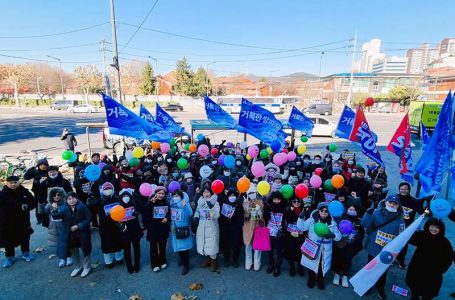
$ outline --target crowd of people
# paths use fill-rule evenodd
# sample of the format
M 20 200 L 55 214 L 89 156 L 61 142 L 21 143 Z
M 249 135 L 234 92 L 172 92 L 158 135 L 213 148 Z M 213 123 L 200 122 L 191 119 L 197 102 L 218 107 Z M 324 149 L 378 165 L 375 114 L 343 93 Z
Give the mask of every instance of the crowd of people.
M 283 260 L 287 261 L 289 276 L 308 276 L 307 287 L 324 289 L 326 275 L 333 270 L 332 283 L 344 287 L 349 287 L 349 276 L 353 275 L 352 262 L 361 251 L 366 251 L 369 261 L 379 254 L 382 248 L 413 222 L 417 213 L 430 215 L 423 228 L 415 233 L 409 243 L 417 247 L 407 268 L 406 263 L 407 245 L 396 259 L 397 267 L 406 270 L 406 282 L 414 299 L 430 299 L 437 296 L 442 283 L 442 277 L 453 261 L 453 249 L 445 234 L 444 221 L 432 217 L 426 209 L 426 203 L 411 196 L 411 185 L 405 182 L 399 183 L 389 182 L 384 167 L 378 166 L 366 170 L 356 162 L 356 156 L 347 152 L 337 153 L 326 150 L 312 156 L 290 147 L 283 149 L 284 153 L 295 152 L 295 158 L 276 165 L 273 152 L 264 144 L 256 145 L 262 154 L 252 158 L 246 145 L 227 143 L 213 145 L 204 137 L 193 147 L 172 145 L 171 150 L 153 146 L 144 148 L 137 162 L 132 162 L 131 149 L 119 157 L 95 153 L 89 158 L 80 153 L 69 165 L 74 171 L 74 178 L 65 179 L 57 166 L 50 166 L 46 159 L 39 160 L 36 167 L 28 170 L 24 178 L 33 181 L 31 192 L 19 183 L 19 178 L 11 175 L 0 195 L 0 246 L 5 248 L 4 268 L 10 268 L 15 260 L 15 247 L 20 246 L 23 259 L 28 262 L 33 260 L 29 244 L 33 231 L 30 219 L 30 211 L 35 210 L 37 222 L 48 229 L 48 247 L 59 258 L 58 267 L 73 266 L 72 277 L 90 274 L 93 228 L 98 229 L 105 266 L 110 269 L 125 262 L 128 273 L 139 272 L 141 265 L 141 241 L 145 234 L 150 250 L 150 264 L 154 272 L 165 270 L 168 264 L 166 250 L 169 238 L 172 249 L 178 254 L 178 264 L 183 276 L 189 272 L 191 251 L 194 247 L 202 258 L 201 266 L 215 273 L 219 268 L 219 254 L 223 259 L 223 266 L 237 268 L 243 265 L 246 270 L 260 271 L 263 260 L 267 261 L 266 272 L 278 278 L 284 269 Z M 375 285 L 379 297 L 385 299 L 386 271 Z M 94 181 L 84 174 L 88 167 L 95 165 L 100 169 L 100 176 Z M 253 162 L 263 161 L 265 173 L 257 178 L 252 171 Z M 344 185 L 336 189 L 327 182 L 335 175 L 342 175 Z M 331 201 L 339 201 L 342 205 L 342 214 L 333 215 L 329 206 Z M 113 220 L 113 208 L 119 205 L 124 208 L 125 214 L 120 221 Z M 296 191 L 299 184 L 304 184 L 308 189 L 308 194 L 301 198 Z M 388 184 L 398 185 L 399 194 L 388 194 Z M 235 159 L 232 167 L 223 161 L 228 155 Z M 314 184 L 311 179 L 316 173 L 323 184 Z M 209 153 L 196 151 L 202 144 L 208 148 Z M 74 150 L 73 139 L 68 137 L 68 149 Z M 352 226 L 348 232 L 341 224 Z M 267 252 L 267 259 L 262 259 L 262 252 Z M 240 261 L 243 248 L 245 261 Z

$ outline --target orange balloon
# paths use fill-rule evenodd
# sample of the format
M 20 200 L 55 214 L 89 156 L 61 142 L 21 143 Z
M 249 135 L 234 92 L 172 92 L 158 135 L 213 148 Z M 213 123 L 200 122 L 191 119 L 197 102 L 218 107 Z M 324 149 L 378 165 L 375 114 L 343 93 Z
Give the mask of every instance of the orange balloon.
M 109 213 L 111 217 L 114 221 L 119 222 L 123 220 L 126 212 L 124 207 L 120 205 L 115 205 L 109 212 Z
M 160 149 L 160 142 L 154 142 L 156 141 L 152 142 L 152 149 L 156 150 Z
M 240 194 L 241 193 L 246 193 L 250 187 L 251 183 L 249 179 L 246 177 L 244 176 L 238 180 L 237 183 L 237 188 Z
M 191 144 L 190 143 L 189 148 L 190 153 L 192 153 L 196 151 L 197 150 L 197 146 L 195 144 Z
M 338 174 L 337 174 L 333 176 L 331 180 L 332 185 L 337 189 L 343 187 L 345 181 L 343 176 Z

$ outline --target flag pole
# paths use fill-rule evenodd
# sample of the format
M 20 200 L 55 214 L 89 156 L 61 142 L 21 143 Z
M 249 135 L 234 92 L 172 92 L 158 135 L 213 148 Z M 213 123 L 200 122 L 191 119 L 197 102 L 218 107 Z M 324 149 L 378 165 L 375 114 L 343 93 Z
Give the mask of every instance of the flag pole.
M 450 199 L 449 201 L 449 197 L 452 195 L 451 190 L 453 187 L 451 186 L 452 176 L 452 171 L 454 155 L 453 147 L 455 147 L 455 145 L 453 145 L 449 144 L 449 148 L 452 152 L 450 156 L 448 170 L 448 178 L 445 199 L 452 203 L 455 199 Z M 451 135 L 452 137 L 452 141 L 450 142 L 455 142 L 455 131 L 454 116 L 455 110 L 454 99 L 455 93 L 454 93 L 451 98 L 452 104 L 452 111 L 450 115 L 450 125 L 452 129 Z M 451 91 L 448 92 L 451 93 Z

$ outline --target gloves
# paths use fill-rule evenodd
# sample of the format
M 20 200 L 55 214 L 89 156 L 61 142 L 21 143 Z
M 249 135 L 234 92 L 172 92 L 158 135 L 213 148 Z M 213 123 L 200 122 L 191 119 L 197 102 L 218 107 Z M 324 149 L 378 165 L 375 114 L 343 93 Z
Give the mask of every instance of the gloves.
M 374 209 L 375 208 L 371 207 L 367 209 L 366 212 L 366 213 L 371 215 L 372 213 L 373 215 Z

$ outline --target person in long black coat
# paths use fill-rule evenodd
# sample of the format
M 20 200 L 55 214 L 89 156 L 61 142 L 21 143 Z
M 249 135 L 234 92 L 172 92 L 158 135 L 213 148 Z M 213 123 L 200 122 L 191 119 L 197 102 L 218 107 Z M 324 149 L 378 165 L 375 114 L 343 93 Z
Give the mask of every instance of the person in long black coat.
M 97 181 L 90 181 L 84 176 L 85 166 L 81 166 L 76 168 L 76 173 L 73 185 L 75 189 L 79 199 L 81 201 L 88 207 L 92 215 L 92 219 L 91 223 L 93 227 L 97 228 L 99 227 L 98 220 L 98 213 L 99 215 L 97 201 L 100 197 L 100 190 Z
M 45 206 L 47 199 L 47 187 L 40 184 L 48 178 L 48 172 L 47 170 L 49 166 L 48 160 L 44 158 L 38 160 L 36 166 L 28 169 L 24 175 L 24 180 L 33 180 L 31 191 L 32 191 L 36 202 L 36 204 L 41 203 L 41 207 L 45 208 Z M 40 212 L 37 208 L 35 211 L 37 222 L 37 224 L 42 224 L 44 219 L 45 224 L 49 222 L 49 217 L 46 215 L 44 210 Z
M 242 229 L 244 217 L 243 200 L 233 189 L 227 192 L 227 195 L 219 195 L 219 202 L 221 209 L 219 221 L 220 233 L 220 245 L 223 252 L 226 267 L 231 265 L 236 268 L 239 267 L 239 258 L 241 249 L 243 245 L 243 231 Z
M 30 210 L 34 209 L 35 201 L 33 195 L 24 187 L 19 184 L 19 178 L 16 176 L 9 176 L 6 185 L 0 193 L 0 247 L 5 247 L 5 258 L 3 266 L 5 268 L 9 267 L 14 263 L 15 248 L 19 245 L 21 246 L 22 258 L 28 262 L 33 260 L 33 256 L 29 253 L 29 244 L 30 236 L 33 232 L 30 222 Z
M 453 255 L 453 249 L 451 243 L 445 236 L 445 224 L 440 220 L 432 218 L 426 222 L 423 231 L 419 231 L 415 233 L 410 240 L 410 244 L 416 246 L 416 249 L 409 264 L 406 276 L 406 282 L 411 290 L 412 299 L 431 299 L 438 296 L 443 280 L 443 274 L 448 270 L 452 263 Z
M 296 198 L 292 198 L 290 207 L 287 208 L 285 212 L 284 217 L 286 224 L 287 224 L 285 232 L 285 245 L 284 256 L 288 262 L 290 267 L 289 273 L 292 277 L 296 275 L 295 263 L 297 263 L 298 268 L 298 272 L 300 276 L 304 276 L 304 269 L 300 262 L 302 254 L 300 249 L 303 243 L 305 238 L 304 233 L 297 228 L 297 221 L 304 208 L 303 207 L 303 200 Z

